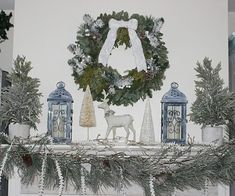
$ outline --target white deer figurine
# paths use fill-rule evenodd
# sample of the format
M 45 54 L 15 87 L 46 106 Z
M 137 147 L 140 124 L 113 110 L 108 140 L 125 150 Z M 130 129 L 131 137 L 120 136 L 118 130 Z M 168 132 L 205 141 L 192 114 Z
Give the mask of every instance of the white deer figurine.
M 127 134 L 126 137 L 126 141 L 128 141 L 129 136 L 130 132 L 129 130 L 130 128 L 133 133 L 133 140 L 136 141 L 136 132 L 134 128 L 133 127 L 133 120 L 134 120 L 132 116 L 128 114 L 122 115 L 114 115 L 115 112 L 112 110 L 110 110 L 108 103 L 107 94 L 103 100 L 103 104 L 102 102 L 99 106 L 98 104 L 98 108 L 104 109 L 105 118 L 108 126 L 106 134 L 105 139 L 107 139 L 109 134 L 110 134 L 111 130 L 113 130 L 113 139 L 115 139 L 116 133 L 116 128 L 121 127 L 123 127 L 125 130 Z

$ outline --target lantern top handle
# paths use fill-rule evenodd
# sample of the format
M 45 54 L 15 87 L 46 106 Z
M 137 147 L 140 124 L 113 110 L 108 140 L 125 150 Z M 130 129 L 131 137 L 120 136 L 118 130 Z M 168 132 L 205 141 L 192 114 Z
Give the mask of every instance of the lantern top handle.
M 59 81 L 56 85 L 57 88 L 49 94 L 47 101 L 65 102 L 72 102 L 73 104 L 73 99 L 71 95 L 65 88 L 65 83 L 61 81 Z
M 171 88 L 174 89 L 178 89 L 179 85 L 178 83 L 174 82 L 171 83 Z
M 188 102 L 186 96 L 178 89 L 179 85 L 178 83 L 174 82 L 171 83 L 171 88 L 167 93 L 166 92 L 162 98 L 161 102 L 164 103 L 186 103 Z
M 66 88 L 65 87 L 65 83 L 62 81 L 61 81 L 57 83 L 56 86 L 58 89 Z

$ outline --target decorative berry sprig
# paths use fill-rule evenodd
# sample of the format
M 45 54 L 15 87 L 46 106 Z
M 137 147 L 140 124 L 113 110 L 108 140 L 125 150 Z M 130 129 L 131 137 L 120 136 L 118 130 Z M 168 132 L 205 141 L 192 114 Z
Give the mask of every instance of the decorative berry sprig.
M 149 184 L 151 196 L 155 196 L 154 186 L 153 181 L 153 177 L 151 173 L 149 179 Z
M 58 160 L 55 159 L 54 162 L 55 160 L 56 169 L 58 174 L 59 182 L 59 189 L 58 196 L 62 196 L 62 194 L 64 187 L 64 177 L 63 179 L 61 168 L 59 164 Z
M 121 182 L 120 193 L 124 196 L 126 196 L 125 186 L 124 185 L 124 181 L 123 170 L 124 169 L 120 168 L 120 176 Z
M 81 168 L 81 195 L 87 196 L 85 195 L 87 195 L 86 190 L 85 176 L 84 173 L 84 168 Z
M 44 184 L 45 174 L 46 168 L 47 158 L 47 154 L 45 151 L 45 153 L 42 164 L 41 172 L 40 176 L 40 180 L 39 187 L 40 187 L 39 196 L 42 196 L 44 192 Z

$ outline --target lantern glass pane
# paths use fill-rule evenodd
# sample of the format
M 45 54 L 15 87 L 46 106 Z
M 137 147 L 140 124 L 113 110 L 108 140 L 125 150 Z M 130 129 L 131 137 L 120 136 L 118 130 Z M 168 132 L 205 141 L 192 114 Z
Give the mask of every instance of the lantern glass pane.
M 66 128 L 67 110 L 67 105 L 63 105 L 59 104 L 60 105 L 52 105 L 52 113 L 53 117 L 52 118 L 53 123 L 52 124 L 52 137 L 62 138 L 66 137 Z
M 171 105 L 173 106 L 168 106 L 167 113 L 167 139 L 181 139 L 181 106 L 177 106 Z

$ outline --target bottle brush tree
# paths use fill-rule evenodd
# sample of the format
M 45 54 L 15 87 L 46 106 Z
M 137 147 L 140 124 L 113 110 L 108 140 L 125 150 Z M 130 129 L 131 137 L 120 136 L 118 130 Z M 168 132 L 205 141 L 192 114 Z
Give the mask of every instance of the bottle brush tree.
M 91 127 L 95 127 L 96 125 L 95 112 L 94 108 L 93 101 L 89 85 L 88 85 L 85 92 L 84 96 L 80 113 L 80 120 L 79 122 L 80 126 L 89 128 L 87 129 L 88 132 L 87 136 L 87 140 L 89 140 L 89 129 Z
M 228 121 L 234 116 L 235 97 L 234 93 L 230 92 L 229 91 L 228 87 L 224 87 L 224 82 L 222 78 L 221 78 L 219 74 L 221 70 L 221 62 L 214 68 L 212 66 L 212 61 L 208 58 L 204 58 L 203 63 L 197 62 L 197 66 L 195 70 L 197 73 L 196 77 L 199 79 L 195 81 L 195 87 L 196 99 L 193 103 L 191 107 L 190 120 L 197 124 L 201 124 L 203 127 L 207 125 L 212 126 L 226 125 Z
M 147 99 L 145 107 L 144 115 L 141 129 L 140 136 L 140 142 L 146 144 L 153 144 L 155 143 L 155 139 L 154 128 L 153 123 L 151 110 L 150 101 L 151 100 Z

